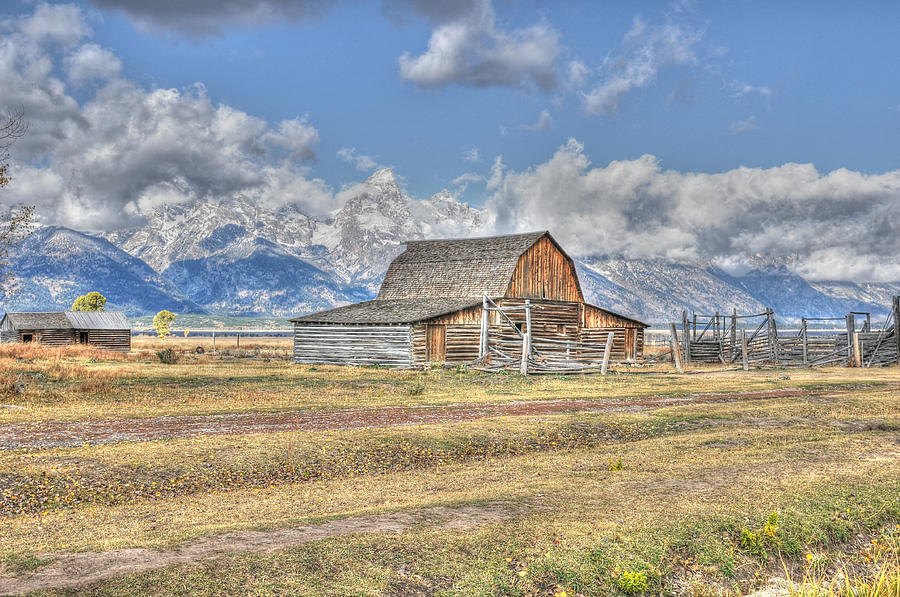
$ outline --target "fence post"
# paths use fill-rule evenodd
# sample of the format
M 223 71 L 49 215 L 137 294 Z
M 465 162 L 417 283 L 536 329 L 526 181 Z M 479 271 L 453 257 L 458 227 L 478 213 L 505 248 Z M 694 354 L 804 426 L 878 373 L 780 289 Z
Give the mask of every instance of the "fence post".
M 731 326 L 730 329 L 730 338 L 729 361 L 733 363 L 735 359 L 736 347 L 736 337 L 737 327 L 736 323 L 737 319 L 737 310 L 735 307 L 733 311 Z
M 897 364 L 900 365 L 900 296 L 893 296 L 893 309 L 894 329 L 894 333 L 897 350 Z
M 853 339 L 854 337 L 853 346 L 853 351 L 854 367 L 858 368 L 862 367 L 862 349 L 860 337 L 859 333 L 854 330 Z
M 525 311 L 526 319 L 525 332 L 523 335 L 522 360 L 521 358 L 520 373 L 523 375 L 527 375 L 528 367 L 528 359 L 530 355 L 531 347 L 531 305 L 529 300 L 525 300 Z
M 808 363 L 808 336 L 807 321 L 805 317 L 801 317 L 801 327 L 802 349 L 802 360 L 804 365 Z
M 690 340 L 690 329 L 686 310 L 683 310 L 682 327 L 682 334 L 683 350 L 684 364 L 687 365 L 691 363 Z
M 749 371 L 748 351 L 748 347 L 746 334 L 746 330 L 741 330 L 741 342 L 742 362 L 742 366 L 744 371 Z
M 603 359 L 601 367 L 601 375 L 606 375 L 608 370 L 608 366 L 613 342 L 614 334 L 613 332 L 609 332 L 607 336 L 606 346 L 605 344 Z
M 697 342 L 697 315 L 695 311 L 693 314 L 693 324 L 692 339 Z
M 771 308 L 767 308 L 766 314 L 767 316 L 769 349 L 771 360 L 774 364 L 778 364 L 777 347 L 777 330 L 774 318 L 774 312 Z
M 212 348 L 213 352 L 216 352 L 216 333 L 217 332 L 213 331 L 212 336 L 213 345 Z
M 855 319 L 853 313 L 846 315 L 847 343 L 848 356 L 847 361 L 847 367 L 853 367 L 855 362 L 853 337 L 855 330 Z
M 684 369 L 681 358 L 679 347 L 679 343 L 677 335 L 677 331 L 675 323 L 671 323 L 670 326 L 671 337 L 670 341 L 672 349 L 674 365 L 678 373 L 684 373 Z
M 479 358 L 487 357 L 488 351 L 489 316 L 487 292 L 486 291 L 483 295 L 482 312 L 479 349 Z

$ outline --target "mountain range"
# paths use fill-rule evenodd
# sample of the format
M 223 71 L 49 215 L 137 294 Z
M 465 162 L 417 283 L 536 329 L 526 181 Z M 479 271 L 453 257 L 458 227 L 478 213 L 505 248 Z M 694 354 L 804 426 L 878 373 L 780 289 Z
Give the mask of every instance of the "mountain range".
M 402 251 L 403 240 L 484 235 L 490 224 L 487 213 L 461 202 L 445 190 L 423 201 L 406 196 L 390 169 L 383 169 L 347 192 L 350 197 L 339 210 L 324 218 L 311 217 L 292 205 L 268 209 L 241 197 L 162 205 L 142 214 L 142 225 L 100 236 L 57 226 L 41 226 L 11 256 L 19 281 L 19 291 L 3 306 L 4 310 L 55 310 L 68 308 L 76 297 L 94 289 L 108 297 L 108 308 L 120 308 L 133 317 L 165 309 L 185 313 L 291 316 L 373 298 L 390 261 Z M 867 311 L 881 317 L 888 312 L 892 296 L 900 293 L 900 283 L 863 283 L 806 280 L 784 264 L 760 259 L 749 272 L 729 273 L 709 263 L 681 263 L 664 260 L 582 255 L 575 258 L 587 301 L 656 324 L 680 319 L 681 311 L 758 313 L 771 306 L 781 318 L 840 317 L 850 311 Z

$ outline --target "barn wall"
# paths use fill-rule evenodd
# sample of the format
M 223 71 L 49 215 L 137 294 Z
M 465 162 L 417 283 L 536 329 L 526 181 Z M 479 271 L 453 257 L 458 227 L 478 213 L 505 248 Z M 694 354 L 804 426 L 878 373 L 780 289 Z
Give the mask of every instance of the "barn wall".
M 351 365 L 382 365 L 401 368 L 411 366 L 411 325 L 331 325 L 294 323 L 294 352 L 293 359 L 295 363 Z
M 548 237 L 544 236 L 523 254 L 519 258 L 505 296 L 523 298 L 578 302 L 584 301 L 579 284 L 574 264 Z
M 88 343 L 93 347 L 104 350 L 129 351 L 131 348 L 131 330 L 90 330 L 88 333 Z M 74 338 L 78 339 L 79 330 L 76 330 Z
M 446 356 L 445 363 L 450 364 L 468 363 L 474 360 L 479 356 L 480 330 L 480 307 L 478 307 L 478 324 L 446 324 Z M 427 364 L 426 347 L 426 324 L 419 324 L 412 327 L 412 356 L 413 364 L 419 366 Z M 436 320 L 429 320 L 430 325 Z
M 26 333 L 32 333 L 34 336 L 34 340 L 44 345 L 53 346 L 58 346 L 69 345 L 75 343 L 75 339 L 74 330 L 70 329 L 48 329 L 46 330 L 19 330 L 19 335 Z
M 19 337 L 18 332 L 5 330 L 0 332 L 0 343 L 13 343 L 19 341 Z
M 644 327 L 635 321 L 604 310 L 592 305 L 584 304 L 584 315 L 583 324 L 585 328 L 622 327 Z

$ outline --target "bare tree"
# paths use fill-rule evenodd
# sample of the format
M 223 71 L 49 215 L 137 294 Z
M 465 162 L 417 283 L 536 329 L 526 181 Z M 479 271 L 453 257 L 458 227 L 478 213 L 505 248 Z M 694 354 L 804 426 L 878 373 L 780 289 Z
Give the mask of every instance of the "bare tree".
M 0 299 L 8 299 L 15 289 L 15 278 L 10 261 L 10 252 L 24 240 L 33 230 L 33 206 L 21 206 L 14 208 L 0 208 Z M 0 192 L 11 180 L 9 173 L 9 165 L 10 149 L 16 141 L 25 135 L 28 127 L 24 117 L 24 108 L 8 111 L 0 126 Z M 0 201 L 0 207 L 5 202 Z

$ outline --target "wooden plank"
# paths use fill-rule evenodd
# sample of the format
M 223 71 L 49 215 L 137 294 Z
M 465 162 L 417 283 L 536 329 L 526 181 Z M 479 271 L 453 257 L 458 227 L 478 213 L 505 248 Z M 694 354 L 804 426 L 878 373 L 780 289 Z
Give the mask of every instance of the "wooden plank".
M 742 367 L 744 371 L 749 371 L 748 346 L 747 339 L 746 330 L 742 330 L 742 340 L 741 344 L 742 358 Z
M 676 370 L 680 373 L 684 373 L 684 369 L 681 358 L 676 326 L 673 322 L 670 326 L 671 337 L 670 341 L 672 349 L 673 359 Z
M 613 332 L 609 332 L 607 338 L 606 345 L 604 351 L 602 364 L 601 371 L 601 375 L 606 375 L 608 370 L 609 360 L 614 336 Z

